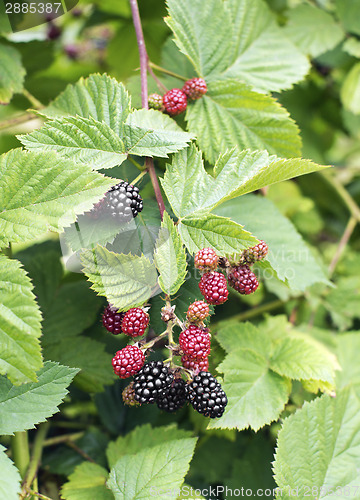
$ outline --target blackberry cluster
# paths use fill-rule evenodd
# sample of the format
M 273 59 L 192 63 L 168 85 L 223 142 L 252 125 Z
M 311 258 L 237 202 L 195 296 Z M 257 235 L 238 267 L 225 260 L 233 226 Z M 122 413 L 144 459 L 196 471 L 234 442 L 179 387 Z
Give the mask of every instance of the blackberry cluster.
M 158 398 L 167 394 L 170 388 L 174 378 L 172 374 L 164 364 L 162 361 L 152 361 L 145 364 L 141 370 L 134 376 L 134 386 L 135 400 L 142 404 L 150 404 L 155 403 Z
M 159 396 L 156 402 L 158 408 L 167 412 L 172 413 L 183 407 L 186 401 L 186 384 L 184 380 L 180 378 L 176 378 L 173 382 L 166 394 Z
M 186 395 L 187 399 L 192 405 L 195 410 L 207 417 L 214 418 L 218 418 L 222 416 L 228 401 L 225 393 L 217 380 L 208 372 L 203 371 L 196 375 L 191 383 L 186 386 Z

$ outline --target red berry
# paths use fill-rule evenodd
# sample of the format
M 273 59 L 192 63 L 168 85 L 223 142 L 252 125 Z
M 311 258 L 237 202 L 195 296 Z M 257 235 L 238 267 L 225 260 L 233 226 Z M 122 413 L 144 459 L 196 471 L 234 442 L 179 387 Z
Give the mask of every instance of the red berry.
M 125 315 L 122 322 L 122 331 L 129 336 L 134 337 L 143 335 L 149 323 L 149 317 L 147 313 L 140 308 L 131 308 Z
M 233 288 L 241 294 L 246 295 L 250 294 L 256 291 L 259 285 L 258 281 L 255 274 L 253 273 L 247 265 L 243 265 L 232 268 L 228 276 L 228 281 L 231 287 Z
M 209 307 L 207 303 L 203 301 L 196 301 L 190 305 L 187 312 L 187 319 L 192 323 L 197 323 L 203 321 L 209 314 Z
M 102 317 L 102 321 L 103 325 L 107 330 L 115 335 L 122 333 L 121 325 L 123 319 L 125 315 L 125 312 L 117 313 L 118 309 L 112 305 L 108 305 L 105 309 Z
M 218 265 L 218 257 L 214 250 L 210 248 L 204 248 L 196 253 L 194 260 L 195 267 L 201 271 L 208 271 L 215 270 Z
M 181 359 L 182 365 L 183 367 L 188 369 L 194 372 L 195 375 L 199 373 L 201 371 L 208 371 L 209 365 L 208 359 L 207 357 L 199 359 L 197 359 L 193 358 L 186 354 L 184 354 Z
M 258 244 L 253 247 L 247 249 L 242 253 L 242 257 L 248 264 L 252 264 L 257 261 L 264 259 L 268 253 L 268 245 L 262 239 Z
M 179 342 L 180 346 L 184 353 L 194 358 L 200 359 L 206 357 L 210 354 L 210 339 L 209 330 L 206 328 L 202 329 L 194 325 L 190 325 L 187 329 L 182 332 L 179 337 Z
M 210 304 L 216 305 L 224 303 L 228 297 L 227 282 L 225 277 L 222 273 L 218 272 L 212 272 L 210 273 L 205 273 L 202 277 L 200 281 L 199 286 L 200 290 L 206 301 Z
M 146 358 L 140 348 L 135 345 L 128 345 L 116 353 L 112 361 L 112 364 L 115 374 L 118 375 L 122 380 L 138 373 L 144 364 Z
M 163 97 L 163 105 L 165 109 L 165 112 L 171 116 L 175 116 L 181 113 L 186 110 L 187 104 L 187 98 L 183 91 L 177 88 L 174 88 L 167 92 Z
M 194 78 L 185 82 L 185 83 L 182 90 L 186 95 L 189 100 L 195 100 L 201 98 L 207 91 L 207 86 L 205 80 L 201 78 Z
M 163 110 L 163 97 L 159 94 L 155 93 L 148 95 L 148 102 L 149 108 L 151 108 L 157 110 Z

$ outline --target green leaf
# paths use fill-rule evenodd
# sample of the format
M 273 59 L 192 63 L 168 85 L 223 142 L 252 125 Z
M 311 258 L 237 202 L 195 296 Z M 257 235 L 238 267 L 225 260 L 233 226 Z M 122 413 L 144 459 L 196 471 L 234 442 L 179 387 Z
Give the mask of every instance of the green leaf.
M 290 10 L 288 16 L 288 21 L 284 29 L 286 36 L 305 54 L 315 57 L 336 47 L 341 41 L 344 38 L 345 34 L 339 25 L 330 14 L 320 8 L 307 4 L 302 4 Z
M 360 337 L 359 332 L 350 332 L 336 336 L 337 343 L 336 354 L 342 370 L 337 373 L 337 379 L 336 388 L 341 389 L 350 386 L 360 399 L 360 365 L 358 361 L 358 354 L 360 346 Z
M 271 369 L 281 375 L 294 379 L 308 379 L 319 380 L 335 385 L 335 368 L 340 369 L 335 356 L 319 342 L 308 335 L 302 335 L 294 333 L 277 344 L 271 357 Z
M 210 81 L 220 76 L 240 80 L 251 85 L 256 89 L 262 91 L 277 91 L 291 87 L 293 83 L 300 81 L 309 70 L 309 63 L 301 53 L 283 34 L 266 4 L 260 0 L 228 0 L 224 3 L 220 0 L 212 0 L 205 5 L 201 0 L 185 0 L 180 4 L 174 0 L 167 0 L 170 16 L 166 21 L 175 34 L 175 41 L 182 53 L 188 57 L 198 74 Z
M 267 358 L 261 354 L 250 349 L 244 348 L 233 354 L 229 354 L 218 367 L 218 371 L 224 373 L 224 381 L 223 388 L 228 398 L 228 404 L 225 412 L 221 419 L 215 420 L 209 424 L 209 428 L 236 428 L 240 430 L 250 427 L 256 431 L 263 426 L 277 419 L 280 413 L 284 408 L 289 396 L 291 386 L 290 382 L 269 369 Z
M 86 78 L 82 78 L 75 84 L 69 84 L 63 92 L 48 106 L 42 109 L 38 113 L 49 118 L 64 117 L 71 115 L 86 118 L 92 118 L 97 121 L 106 123 L 116 134 L 121 135 L 123 129 L 123 125 L 130 112 L 130 97 L 123 84 L 105 74 L 93 74 Z
M 114 305 L 120 310 L 126 310 L 130 308 L 143 305 L 152 295 L 155 289 L 157 282 L 157 275 L 155 266 L 144 256 L 138 256 L 119 254 L 109 251 L 103 247 L 97 246 L 93 251 L 87 250 L 81 253 L 81 258 L 84 268 L 84 272 L 89 279 L 93 283 L 92 287 L 98 294 L 107 298 L 108 302 Z
M 127 153 L 142 156 L 148 156 L 167 157 L 169 153 L 176 152 L 188 146 L 188 144 L 195 136 L 185 132 L 177 125 L 175 121 L 168 116 L 158 111 L 150 109 L 150 110 L 141 109 L 137 110 L 130 114 L 124 128 L 124 141 Z
M 181 237 L 187 248 L 190 253 L 194 253 L 203 248 L 211 247 L 221 255 L 230 255 L 235 256 L 241 253 L 242 250 L 258 244 L 258 240 L 254 237 L 240 225 L 227 218 L 211 214 L 197 215 L 195 214 L 190 216 L 185 217 L 178 226 Z
M 106 453 L 110 468 L 114 467 L 117 461 L 122 457 L 126 455 L 131 455 L 139 452 L 146 448 L 151 448 L 158 445 L 167 443 L 171 441 L 183 439 L 191 437 L 191 432 L 180 429 L 174 424 L 165 427 L 165 426 L 156 427 L 152 428 L 150 424 L 146 424 L 136 428 L 124 436 L 119 436 L 116 440 L 109 443 Z
M 108 475 L 108 471 L 99 465 L 94 463 L 84 462 L 82 464 L 78 465 L 73 473 L 69 477 L 69 481 L 65 483 L 61 490 L 62 496 L 65 500 L 89 500 L 90 498 L 95 500 L 113 500 L 114 497 L 111 491 L 107 489 L 106 482 Z
M 23 84 L 26 72 L 22 65 L 20 53 L 13 47 L 6 45 L 0 44 L 0 66 L 2 70 L 0 73 L 0 104 L 8 104 L 15 93 L 21 93 L 23 89 Z
M 5 452 L 5 448 L 0 444 L 0 468 L 1 472 L 0 483 L 0 495 L 7 500 L 18 500 L 21 490 L 21 478 L 18 470 L 10 459 Z
M 2 347 L 0 355 L 0 374 L 7 374 L 12 382 L 17 384 L 36 379 L 36 371 L 41 368 L 42 364 L 41 350 L 39 340 L 41 333 L 40 321 L 41 315 L 33 293 L 33 285 L 18 261 L 8 259 L 0 254 L 0 343 Z
M 201 154 L 194 146 L 190 147 L 174 155 L 172 164 L 168 165 L 162 184 L 168 199 L 176 215 L 182 217 L 204 210 L 211 210 L 225 201 L 261 188 L 290 178 L 326 168 L 307 160 L 293 158 L 288 160 L 269 155 L 266 151 L 240 151 L 236 148 L 229 150 L 219 157 L 214 168 L 214 178 L 204 170 Z
M 360 42 L 357 38 L 353 37 L 348 37 L 350 38 L 347 38 L 342 47 L 344 51 L 345 51 L 352 56 L 357 57 L 355 58 L 360 58 Z
M 155 446 L 150 449 L 143 450 L 133 455 L 126 455 L 119 459 L 111 471 L 109 479 L 107 484 L 114 494 L 116 500 L 131 500 L 150 499 L 153 493 L 160 492 L 160 496 L 163 491 L 167 491 L 169 500 L 176 500 L 177 496 L 176 490 L 181 486 L 188 469 L 190 460 L 191 460 L 196 442 L 196 438 L 188 438 L 186 439 L 176 440 Z
M 11 435 L 16 432 L 34 428 L 36 424 L 44 421 L 58 411 L 58 407 L 61 403 L 68 392 L 66 389 L 70 384 L 78 370 L 64 366 L 51 362 L 46 362 L 38 373 L 38 382 L 24 384 L 19 387 L 14 386 L 4 377 L 0 377 L 0 433 L 4 435 Z
M 360 17 L 360 3 L 353 0 L 335 0 L 336 6 L 336 11 L 339 18 L 345 30 L 345 31 L 359 35 L 360 35 L 360 25 L 359 21 Z
M 186 117 L 190 131 L 196 135 L 199 146 L 204 152 L 209 162 L 214 163 L 218 155 L 227 149 L 237 146 L 241 149 L 261 150 L 266 149 L 270 153 L 285 157 L 293 157 L 300 156 L 301 144 L 298 128 L 287 112 L 276 100 L 269 96 L 256 93 L 251 90 L 249 86 L 234 79 L 221 79 L 209 82 L 207 94 L 187 108 Z
M 229 401 L 225 412 L 222 418 L 209 424 L 210 428 L 236 428 L 240 430 L 249 426 L 255 430 L 269 423 L 277 418 L 287 401 L 290 389 L 289 378 L 312 381 L 317 379 L 334 386 L 335 379 L 335 370 L 339 368 L 336 358 L 326 347 L 309 336 L 298 332 L 292 332 L 285 316 L 277 316 L 269 319 L 258 327 L 250 323 L 239 323 L 234 320 L 222 323 L 215 337 L 228 354 L 219 366 L 218 371 L 224 374 L 224 382 L 223 386 Z
M 56 151 L 64 157 L 79 162 L 86 163 L 96 169 L 104 169 L 113 167 L 122 163 L 127 157 L 124 143 L 120 138 L 106 123 L 96 121 L 92 118 L 72 117 L 65 117 L 47 122 L 43 127 L 29 134 L 18 137 L 21 142 L 28 150 Z
M 100 392 L 104 390 L 104 385 L 111 385 L 114 381 L 114 375 L 112 370 L 110 369 L 111 365 L 112 355 L 105 351 L 105 345 L 102 343 L 82 335 L 83 336 L 69 337 L 62 341 L 49 339 L 44 343 L 43 351 L 45 359 L 51 359 L 75 368 L 79 369 L 79 372 L 76 376 L 74 383 L 84 391 L 91 393 Z M 66 349 L 64 349 L 64 340 L 66 343 Z
M 203 77 L 223 71 L 227 68 L 229 61 L 231 42 L 231 36 L 229 36 L 229 28 L 232 24 L 229 13 L 223 6 L 221 0 L 207 0 L 205 9 L 202 0 L 184 0 L 180 3 L 176 0 L 167 0 L 170 17 L 164 19 L 175 34 L 175 41 L 182 53 L 188 56 L 199 75 Z
M 95 170 L 110 168 L 120 164 L 131 154 L 142 156 L 153 156 L 166 157 L 170 153 L 175 152 L 187 146 L 193 135 L 186 133 L 169 117 L 155 110 L 139 110 L 131 113 L 123 127 L 110 128 L 114 125 L 111 120 L 109 125 L 103 121 L 96 121 L 93 117 L 85 118 L 78 116 L 65 117 L 47 122 L 43 127 L 27 135 L 19 136 L 19 140 L 29 149 L 42 150 L 54 150 L 66 158 L 70 158 L 76 161 L 90 164 Z
M 186 252 L 183 246 L 178 232 L 172 220 L 166 212 L 164 212 L 162 224 L 156 244 L 156 248 L 154 258 L 155 264 L 159 272 L 159 284 L 164 293 L 169 295 L 173 295 L 179 290 L 180 286 L 184 283 L 187 269 Z
M 77 213 L 81 213 L 91 208 L 112 184 L 112 180 L 92 171 L 87 165 L 80 165 L 63 159 L 54 152 L 41 153 L 27 152 L 17 149 L 0 156 L 0 245 L 4 246 L 10 242 L 22 242 L 36 237 L 49 230 L 61 232 L 64 226 L 74 221 Z
M 355 274 L 354 276 L 346 277 L 341 277 L 337 282 L 336 288 L 330 290 L 328 294 L 327 294 L 323 303 L 325 307 L 329 312 L 334 323 L 342 330 L 350 328 L 355 318 L 360 318 L 359 302 L 360 284 L 360 276 Z
M 310 69 L 310 65 L 307 59 L 284 35 L 283 31 L 278 26 L 276 20 L 265 2 L 258 0 L 227 0 L 226 5 L 230 11 L 233 34 L 231 39 L 233 43 L 233 53 L 230 64 L 224 75 L 229 78 L 237 78 L 253 86 L 255 90 L 262 92 L 273 91 L 278 91 L 291 88 L 293 84 L 302 80 Z
M 285 421 L 279 434 L 274 465 L 275 480 L 282 492 L 278 492 L 278 498 L 289 499 L 295 495 L 301 498 L 305 497 L 315 499 L 335 496 L 346 499 L 348 490 L 350 496 L 357 498 L 360 478 L 359 470 L 360 466 L 360 405 L 359 400 L 353 392 L 342 390 L 335 399 L 325 395 L 309 403 L 305 403 L 303 407 Z
M 263 197 L 249 195 L 227 202 L 216 210 L 217 215 L 230 216 L 237 222 L 244 225 L 254 236 L 267 242 L 269 249 L 268 260 L 280 279 L 285 280 L 292 289 L 302 291 L 315 283 L 329 283 L 323 270 L 313 256 L 309 248 L 290 221 L 282 215 L 271 201 Z
M 360 62 L 353 66 L 351 70 L 346 77 L 342 85 L 340 94 L 342 102 L 345 108 L 346 109 L 357 115 L 360 114 Z

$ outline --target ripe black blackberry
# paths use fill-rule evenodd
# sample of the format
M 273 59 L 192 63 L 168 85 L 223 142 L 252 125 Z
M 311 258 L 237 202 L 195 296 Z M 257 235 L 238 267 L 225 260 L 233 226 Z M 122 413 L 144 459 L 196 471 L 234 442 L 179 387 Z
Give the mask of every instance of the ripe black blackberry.
M 135 400 L 142 404 L 147 403 L 153 403 L 160 397 L 165 395 L 169 390 L 174 378 L 162 361 L 152 361 L 145 364 L 141 370 L 134 376 L 134 384 Z
M 159 397 L 156 402 L 159 409 L 163 410 L 170 413 L 174 412 L 183 407 L 186 401 L 186 395 L 185 390 L 186 384 L 184 380 L 180 378 L 176 378 L 172 384 L 168 392 L 164 395 Z
M 207 417 L 214 418 L 218 418 L 222 416 L 228 401 L 225 393 L 217 380 L 208 372 L 201 371 L 197 376 L 195 376 L 192 382 L 186 386 L 186 395 L 187 399 L 192 405 L 195 410 Z
M 122 222 L 127 222 L 136 217 L 143 209 L 143 202 L 139 192 L 139 188 L 130 184 L 126 181 L 122 181 L 113 187 L 106 193 L 105 198 L 104 209 L 108 215 Z

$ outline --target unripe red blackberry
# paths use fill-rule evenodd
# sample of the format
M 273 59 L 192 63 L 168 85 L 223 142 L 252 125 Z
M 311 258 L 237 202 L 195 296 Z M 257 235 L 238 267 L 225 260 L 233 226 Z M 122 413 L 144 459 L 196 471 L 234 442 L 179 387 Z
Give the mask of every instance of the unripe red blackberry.
M 143 309 L 139 308 L 131 308 L 124 316 L 121 327 L 123 332 L 124 333 L 132 337 L 135 337 L 143 335 L 149 323 L 149 316 Z
M 243 251 L 242 255 L 242 259 L 247 263 L 252 264 L 265 258 L 268 253 L 268 245 L 264 242 L 266 241 L 261 240 L 258 244 L 253 247 L 247 249 Z
M 155 402 L 160 396 L 164 396 L 169 390 L 174 378 L 162 361 L 152 361 L 145 364 L 141 370 L 134 377 L 134 382 L 135 400 L 142 404 L 150 404 Z
M 124 379 L 134 375 L 139 372 L 143 365 L 145 361 L 145 357 L 141 349 L 135 345 L 129 345 L 124 348 L 118 351 L 115 355 L 112 361 L 112 365 L 115 373 L 117 375 L 122 379 Z
M 124 404 L 131 407 L 134 406 L 140 406 L 140 403 L 135 400 L 135 392 L 133 386 L 134 386 L 134 382 L 132 381 L 122 392 L 122 397 Z
M 183 407 L 186 401 L 186 395 L 185 390 L 186 384 L 184 380 L 180 378 L 176 378 L 173 382 L 167 393 L 158 397 L 156 401 L 158 408 L 165 411 L 170 413 L 174 412 Z
M 212 272 L 210 273 L 205 273 L 202 277 L 200 281 L 199 286 L 201 292 L 205 299 L 209 304 L 218 305 L 224 303 L 228 297 L 227 282 L 225 277 L 222 273 L 218 272 Z
M 229 285 L 242 295 L 247 295 L 255 292 L 259 285 L 258 281 L 255 274 L 253 273 L 247 265 L 244 265 L 231 268 L 229 273 L 228 278 Z
M 179 337 L 179 342 L 180 346 L 184 353 L 193 358 L 201 359 L 207 357 L 210 353 L 210 349 L 211 339 L 208 328 L 202 329 L 195 325 L 190 325 L 186 330 L 182 331 Z
M 201 271 L 209 271 L 216 270 L 218 263 L 219 259 L 215 251 L 211 248 L 204 248 L 197 252 L 194 259 L 194 266 Z
M 105 309 L 102 318 L 102 322 L 104 327 L 111 333 L 115 335 L 122 333 L 121 327 L 122 321 L 125 315 L 125 312 L 117 312 L 117 308 L 109 304 Z
M 193 358 L 188 355 L 189 354 L 184 354 L 181 358 L 181 362 L 183 367 L 189 370 L 190 370 L 196 375 L 201 371 L 208 371 L 209 367 L 209 364 L 208 357 L 206 357 L 199 359 Z
M 183 91 L 177 88 L 175 88 L 168 91 L 163 97 L 163 105 L 165 109 L 165 112 L 171 116 L 175 116 L 185 111 L 187 104 L 187 98 Z
M 225 393 L 217 380 L 208 372 L 203 371 L 195 376 L 192 382 L 186 386 L 186 396 L 188 400 L 192 405 L 195 410 L 207 417 L 214 418 L 221 417 L 224 411 L 228 401 Z
M 189 100 L 195 100 L 201 98 L 207 91 L 207 86 L 205 80 L 201 78 L 194 78 L 185 82 L 185 83 L 182 90 L 185 94 Z
M 160 94 L 154 93 L 153 93 L 148 96 L 148 104 L 149 108 L 162 111 L 163 110 L 164 110 L 163 102 L 163 98 Z
M 194 301 L 189 307 L 187 311 L 187 318 L 189 322 L 193 323 L 197 323 L 202 322 L 205 318 L 209 316 L 209 306 L 206 302 L 202 301 Z

